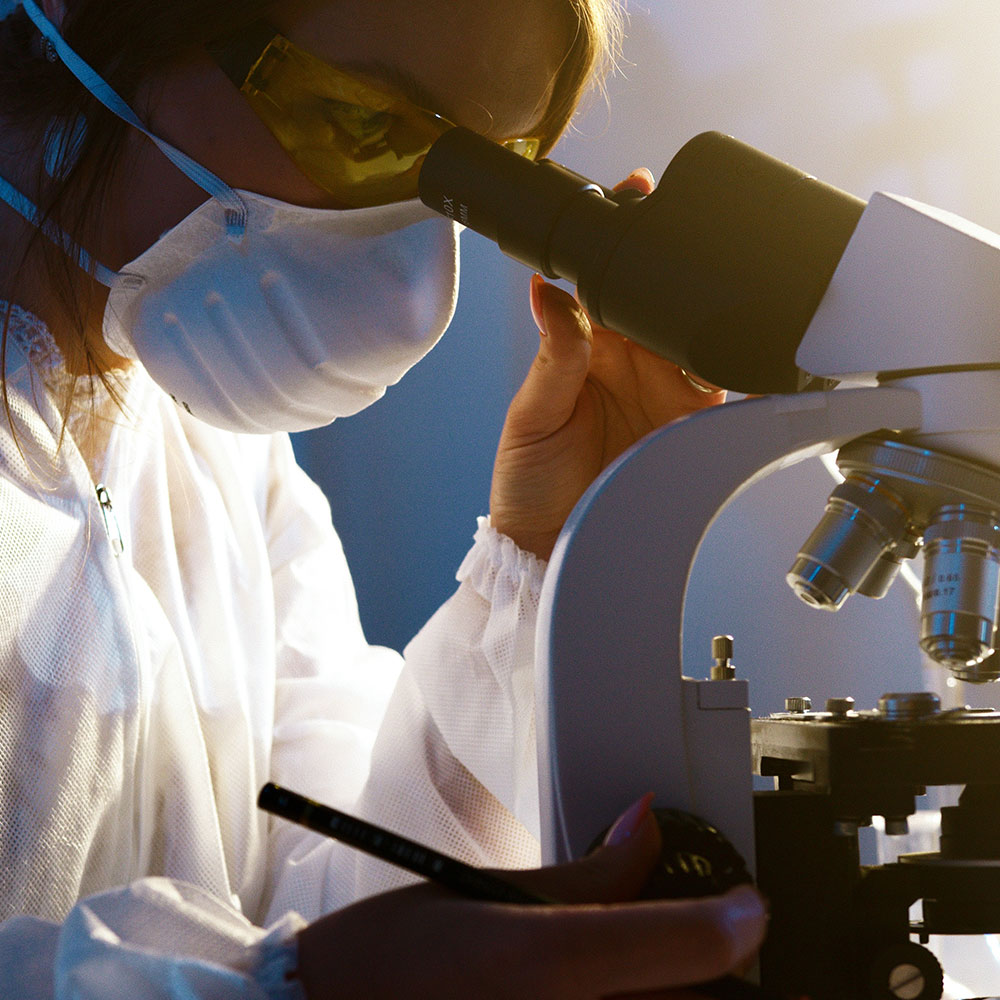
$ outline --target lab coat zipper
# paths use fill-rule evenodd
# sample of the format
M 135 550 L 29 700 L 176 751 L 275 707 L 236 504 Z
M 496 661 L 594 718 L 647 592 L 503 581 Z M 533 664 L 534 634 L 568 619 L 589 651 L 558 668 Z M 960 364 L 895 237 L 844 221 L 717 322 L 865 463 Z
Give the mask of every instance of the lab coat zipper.
M 143 632 L 142 621 L 136 611 L 133 588 L 129 581 L 135 572 L 129 560 L 120 558 L 124 552 L 124 538 L 113 504 L 111 493 L 103 483 L 97 483 L 95 490 L 113 555 L 116 572 L 108 571 L 118 579 L 116 588 L 121 601 L 120 634 L 130 648 L 133 668 L 131 675 L 122 675 L 126 685 L 130 679 L 134 684 L 134 703 L 138 708 L 136 726 L 124 748 L 124 752 L 131 778 L 130 794 L 132 799 L 133 833 L 128 846 L 128 858 L 123 864 L 124 882 L 131 882 L 146 876 L 150 870 L 148 854 L 140 836 L 138 817 L 140 813 L 146 768 L 144 749 L 148 738 L 149 728 L 149 707 L 147 694 L 148 656 L 143 654 L 144 645 L 138 637 Z
M 100 505 L 106 531 L 110 541 L 113 553 L 116 557 L 121 556 L 124 551 L 124 541 L 119 522 L 113 508 L 111 495 L 104 484 L 97 484 L 96 489 L 97 498 Z

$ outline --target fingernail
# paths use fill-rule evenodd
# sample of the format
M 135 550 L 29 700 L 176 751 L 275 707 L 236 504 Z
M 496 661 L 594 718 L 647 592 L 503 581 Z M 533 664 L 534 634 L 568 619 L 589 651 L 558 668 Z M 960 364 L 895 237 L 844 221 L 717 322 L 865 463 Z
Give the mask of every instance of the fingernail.
M 544 319 L 544 314 L 540 299 L 541 293 L 541 289 L 545 284 L 544 280 L 540 274 L 534 273 L 530 283 L 530 290 L 529 299 L 532 315 L 539 330 L 540 335 L 545 336 L 547 335 Z
M 651 792 L 645 795 L 634 803 L 617 819 L 608 832 L 604 840 L 604 846 L 616 846 L 627 842 L 634 834 L 650 811 L 650 806 L 655 794 Z

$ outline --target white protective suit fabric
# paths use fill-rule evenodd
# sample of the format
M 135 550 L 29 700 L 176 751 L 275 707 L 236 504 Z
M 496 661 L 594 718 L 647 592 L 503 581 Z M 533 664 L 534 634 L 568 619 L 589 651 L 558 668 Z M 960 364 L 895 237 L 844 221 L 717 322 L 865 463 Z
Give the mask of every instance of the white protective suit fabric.
M 538 864 L 532 689 L 533 626 L 544 565 L 482 522 L 459 574 L 459 589 L 400 656 L 364 642 L 347 566 L 322 493 L 296 465 L 287 436 L 236 435 L 201 423 L 176 406 L 137 364 L 122 382 L 124 412 L 96 382 L 88 406 L 77 406 L 59 446 L 66 375 L 47 329 L 29 313 L 0 306 L 8 327 L 6 362 L 9 415 L 0 419 L 0 996 L 85 1000 L 124 997 L 293 997 L 284 972 L 294 965 L 294 931 L 305 922 L 360 896 L 407 882 L 409 875 L 254 809 L 258 787 L 269 779 L 370 818 L 477 864 L 519 867 Z M 96 483 L 106 485 L 112 510 L 98 503 Z

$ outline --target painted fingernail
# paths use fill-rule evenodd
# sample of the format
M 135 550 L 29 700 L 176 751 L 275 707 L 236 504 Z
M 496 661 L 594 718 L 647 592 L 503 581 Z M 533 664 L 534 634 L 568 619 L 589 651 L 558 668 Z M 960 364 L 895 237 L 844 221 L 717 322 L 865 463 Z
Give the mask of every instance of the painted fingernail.
M 540 274 L 536 273 L 531 278 L 529 299 L 532 315 L 539 330 L 539 333 L 543 336 L 547 335 L 544 319 L 544 315 L 541 300 L 541 290 L 544 286 L 545 282 Z
M 648 793 L 633 804 L 617 819 L 608 832 L 604 840 L 604 846 L 616 846 L 627 842 L 634 834 L 650 811 L 650 805 L 654 797 L 654 793 Z
M 694 389 L 703 394 L 715 394 L 721 391 L 719 387 L 705 383 L 693 376 L 681 366 L 678 370 L 687 383 Z

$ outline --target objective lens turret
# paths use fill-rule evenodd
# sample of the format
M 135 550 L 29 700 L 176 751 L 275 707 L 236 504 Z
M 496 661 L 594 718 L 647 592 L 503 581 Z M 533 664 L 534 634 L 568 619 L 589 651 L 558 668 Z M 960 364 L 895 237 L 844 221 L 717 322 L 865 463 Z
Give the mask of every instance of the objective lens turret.
M 847 479 L 832 492 L 822 520 L 799 552 L 786 580 L 807 604 L 837 611 L 852 591 L 880 598 L 887 590 L 899 562 L 915 555 L 922 548 L 925 555 L 919 645 L 933 660 L 949 667 L 958 679 L 977 682 L 1000 680 L 1000 663 L 995 651 L 1000 610 L 1000 471 L 959 457 L 873 434 L 846 444 L 838 454 L 838 466 Z

